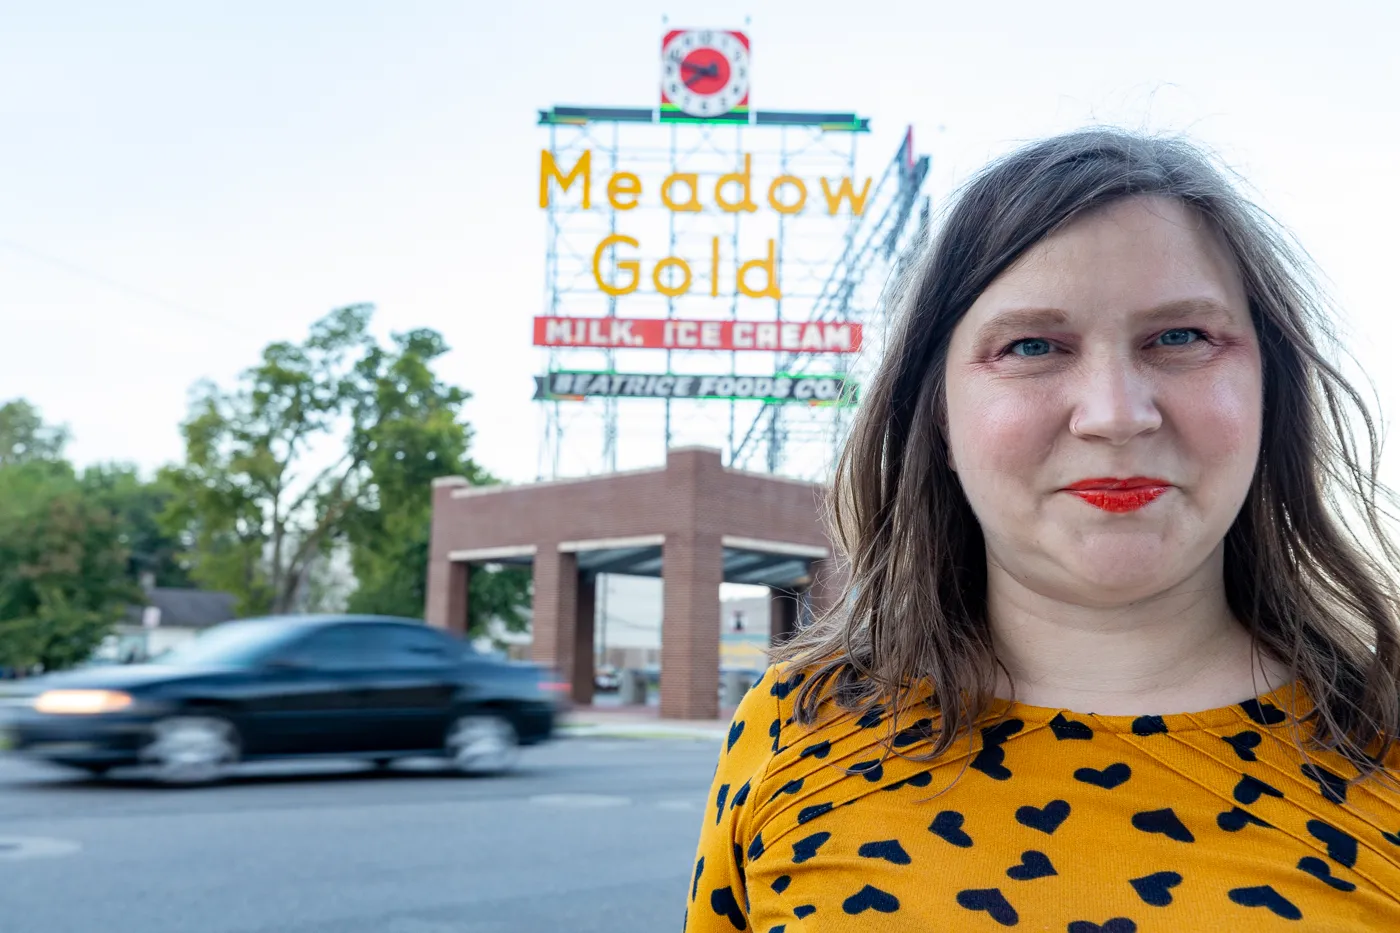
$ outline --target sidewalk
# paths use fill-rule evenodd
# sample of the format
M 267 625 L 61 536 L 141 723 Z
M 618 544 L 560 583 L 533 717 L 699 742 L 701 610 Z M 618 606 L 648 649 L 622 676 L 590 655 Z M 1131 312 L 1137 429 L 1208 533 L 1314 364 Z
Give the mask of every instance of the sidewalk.
M 685 720 L 661 719 L 657 706 L 577 706 L 565 713 L 560 722 L 559 735 L 569 737 L 593 737 L 651 739 L 660 738 L 720 741 L 726 737 L 733 709 L 720 709 L 721 718 L 710 720 Z

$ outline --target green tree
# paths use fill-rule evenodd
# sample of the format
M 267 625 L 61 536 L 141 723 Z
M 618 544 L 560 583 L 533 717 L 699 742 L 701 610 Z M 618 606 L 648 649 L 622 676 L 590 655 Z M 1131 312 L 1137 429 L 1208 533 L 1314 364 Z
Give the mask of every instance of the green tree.
M 44 424 L 38 410 L 24 399 L 16 399 L 0 406 L 0 467 L 13 464 L 60 459 L 68 438 L 68 432 L 64 427 Z
M 371 494 L 347 529 L 358 588 L 349 600 L 351 611 L 404 616 L 421 615 L 425 601 L 432 503 L 432 479 L 445 475 L 461 475 L 477 486 L 498 482 L 468 457 L 471 430 L 460 421 L 460 411 L 469 394 L 437 379 L 430 364 L 448 351 L 440 335 L 427 329 L 394 336 L 395 349 L 369 367 L 377 417 L 362 433 Z M 483 636 L 494 617 L 510 631 L 522 631 L 529 623 L 522 610 L 529 600 L 530 575 L 515 568 L 478 568 L 471 574 L 468 603 L 468 633 Z
M 186 443 L 185 463 L 163 471 L 160 479 L 176 491 L 163 516 L 164 527 L 188 541 L 192 578 L 207 588 L 234 593 L 244 614 L 288 612 L 302 607 L 299 602 L 315 561 L 332 547 L 363 493 L 363 453 L 355 442 L 356 419 L 372 417 L 363 404 L 355 368 L 375 345 L 366 331 L 372 308 L 361 305 L 340 309 L 314 325 L 305 343 L 275 342 L 264 349 L 260 363 L 244 372 L 236 388 L 226 391 L 209 382 L 196 387 L 190 416 L 182 427 Z
M 118 516 L 90 495 L 67 462 L 34 460 L 0 466 L 0 666 L 24 669 L 37 665 L 53 670 L 85 661 L 138 595 L 126 572 L 128 554 L 121 541 L 122 532 Z
M 235 593 L 243 613 L 284 612 L 318 608 L 306 600 L 316 565 L 345 545 L 360 585 L 350 602 L 354 610 L 421 616 L 433 477 L 457 472 L 489 482 L 467 455 L 470 433 L 459 417 L 468 393 L 439 381 L 430 365 L 448 350 L 440 335 L 426 328 L 393 335 L 386 347 L 369 334 L 372 305 L 341 307 L 313 325 L 306 341 L 271 343 L 231 391 L 206 383 L 197 388 L 190 417 L 184 425 L 186 463 L 163 472 L 162 481 L 176 492 L 163 515 L 164 528 L 188 541 L 192 579 L 207 587 Z M 495 604 L 506 623 L 518 625 L 525 591 L 484 576 L 482 610 Z
M 36 408 L 20 398 L 0 406 L 0 666 L 62 668 L 84 660 L 141 595 L 138 583 L 143 573 L 150 572 L 158 586 L 184 586 L 190 581 L 179 559 L 180 542 L 160 526 L 159 518 L 174 493 L 166 484 L 144 481 L 134 466 L 98 464 L 79 473 L 62 457 L 68 437 L 66 429 L 45 423 Z
M 192 585 L 188 568 L 182 556 L 183 546 L 178 536 L 172 533 L 161 523 L 161 516 L 177 493 L 167 481 L 158 476 L 154 481 L 144 481 L 135 467 L 119 464 L 105 464 L 90 467 L 83 472 L 82 482 L 87 494 L 115 515 L 120 531 L 120 542 L 128 553 L 127 576 L 134 582 L 139 582 L 144 574 L 150 574 L 154 585 L 162 587 L 188 587 Z

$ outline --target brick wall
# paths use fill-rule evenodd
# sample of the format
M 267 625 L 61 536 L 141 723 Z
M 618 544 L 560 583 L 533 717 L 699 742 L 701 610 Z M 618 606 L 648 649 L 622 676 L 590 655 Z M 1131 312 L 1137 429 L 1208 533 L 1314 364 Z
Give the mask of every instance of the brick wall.
M 474 488 L 454 477 L 435 482 L 426 615 L 432 624 L 453 628 L 465 615 L 465 578 L 449 556 L 454 552 L 494 553 L 504 549 L 533 550 L 535 597 L 532 657 L 573 677 L 575 700 L 591 696 L 592 626 L 580 617 L 580 596 L 587 600 L 573 554 L 560 553 L 561 543 L 663 536 L 664 606 L 662 628 L 662 716 L 685 718 L 711 717 L 717 714 L 719 585 L 722 573 L 722 538 L 727 536 L 809 547 L 828 547 L 819 519 L 823 490 L 815 485 L 724 469 L 719 452 L 696 447 L 671 450 L 664 469 L 620 473 L 587 479 L 499 488 Z

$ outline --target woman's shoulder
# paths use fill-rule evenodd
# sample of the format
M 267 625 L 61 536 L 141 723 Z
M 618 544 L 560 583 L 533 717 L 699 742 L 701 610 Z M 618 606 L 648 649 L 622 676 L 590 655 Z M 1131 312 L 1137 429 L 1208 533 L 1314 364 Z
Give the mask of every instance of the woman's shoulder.
M 840 697 L 837 678 L 825 676 L 825 668 L 814 669 L 782 662 L 772 665 L 742 699 L 731 722 L 714 781 L 714 804 L 735 813 L 735 839 L 758 848 L 823 836 L 864 817 L 866 809 L 849 807 L 875 791 L 897 791 L 903 787 L 928 788 L 934 762 L 917 756 L 916 742 L 927 738 L 931 719 L 928 707 L 920 701 L 908 704 L 899 717 L 891 716 L 882 705 Z
M 938 714 L 927 700 L 928 691 L 909 690 L 895 702 L 869 689 L 861 689 L 859 679 L 828 665 L 802 665 L 788 661 L 778 661 L 769 666 L 743 699 L 736 712 L 736 718 L 742 715 L 746 719 L 768 717 L 764 725 L 774 740 L 774 751 L 791 746 L 800 738 L 836 738 L 858 734 L 863 741 L 875 735 L 891 736 L 899 730 L 911 728 L 926 731 Z M 891 706 L 898 706 L 898 715 L 891 715 Z
M 751 735 L 772 740 L 766 744 L 772 754 L 782 747 L 785 730 L 793 726 L 796 720 L 796 705 L 801 686 L 813 672 L 782 661 L 770 665 L 744 695 L 735 711 L 730 725 L 729 750 L 733 749 L 740 739 Z
M 815 669 L 779 660 L 770 665 L 742 698 L 732 717 L 724 750 L 726 760 L 738 757 L 747 769 L 757 772 L 769 770 L 772 760 L 782 757 L 800 740 L 808 742 L 834 741 L 847 729 L 829 684 L 820 682 L 808 683 L 820 673 Z M 815 718 L 803 715 L 799 710 L 799 706 L 820 714 Z
M 920 698 L 903 703 L 899 715 L 891 715 L 885 703 L 874 701 L 863 702 L 840 695 L 839 678 L 818 667 L 779 661 L 771 665 L 742 699 L 730 724 L 726 754 L 738 754 L 741 746 L 752 770 L 784 784 L 807 779 L 808 773 L 847 763 L 865 769 L 887 758 L 889 750 L 906 743 L 901 736 L 927 737 L 934 714 Z
M 859 711 L 845 708 L 837 696 L 836 677 L 827 675 L 820 667 L 778 660 L 770 665 L 745 695 L 736 710 L 731 729 L 747 730 L 754 725 L 761 727 L 770 741 L 771 754 L 778 754 L 800 738 L 823 737 L 833 738 L 851 729 L 860 715 Z

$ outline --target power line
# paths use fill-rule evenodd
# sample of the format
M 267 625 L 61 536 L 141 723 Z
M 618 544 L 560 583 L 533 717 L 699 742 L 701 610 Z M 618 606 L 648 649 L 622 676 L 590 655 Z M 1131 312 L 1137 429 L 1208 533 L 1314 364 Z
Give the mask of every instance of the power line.
M 7 239 L 0 238 L 0 248 L 4 248 L 77 277 L 99 284 L 170 312 L 219 326 L 232 332 L 247 333 L 244 329 L 238 328 L 230 322 L 207 313 L 175 302 L 142 288 L 125 283 L 98 272 Z

